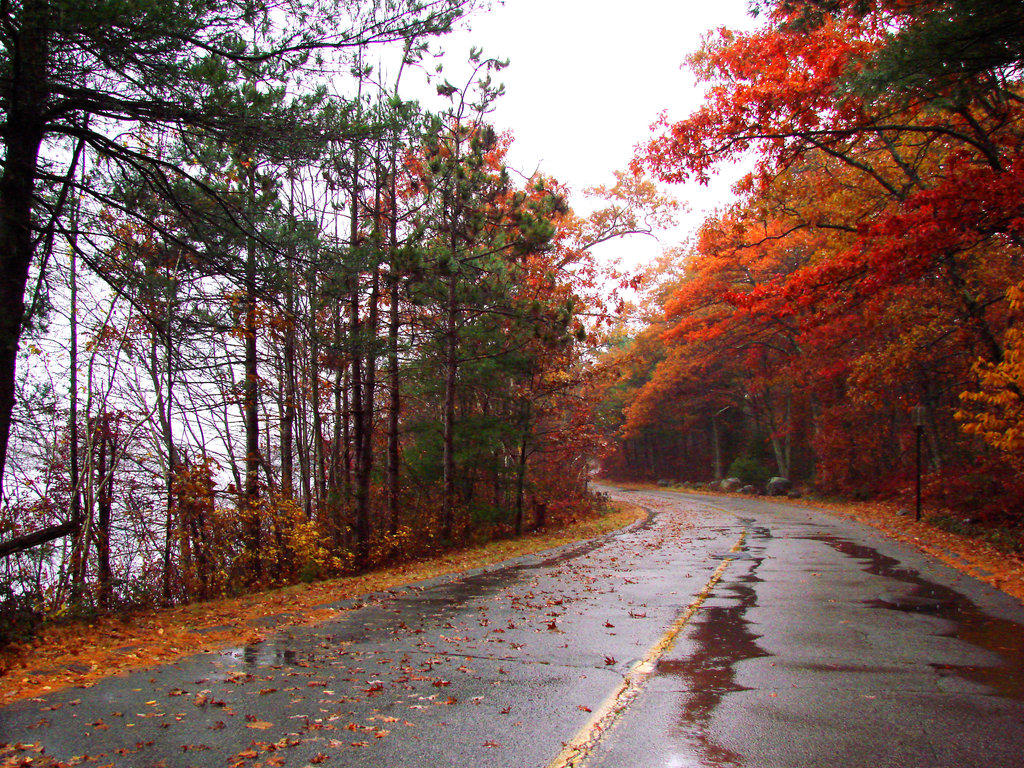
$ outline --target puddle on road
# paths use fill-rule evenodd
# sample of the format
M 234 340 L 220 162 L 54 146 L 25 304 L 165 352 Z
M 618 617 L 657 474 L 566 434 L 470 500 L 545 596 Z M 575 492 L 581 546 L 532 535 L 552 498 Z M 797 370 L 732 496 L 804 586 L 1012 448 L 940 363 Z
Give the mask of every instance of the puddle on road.
M 771 538 L 771 531 L 759 527 L 750 529 L 749 550 L 732 562 L 731 568 L 746 569 L 746 573 L 720 588 L 719 596 L 729 599 L 729 605 L 703 607 L 686 638 L 695 646 L 684 659 L 662 659 L 656 673 L 682 678 L 687 692 L 670 736 L 692 749 L 693 764 L 711 768 L 739 768 L 746 759 L 714 739 L 711 728 L 715 712 L 726 695 L 747 689 L 736 681 L 736 666 L 742 661 L 770 656 L 760 645 L 745 615 L 757 602 L 758 569 L 763 559 L 759 543 Z M 988 651 L 1001 661 L 995 666 L 933 665 L 939 674 L 951 674 L 988 686 L 995 694 L 1014 699 L 1024 699 L 1024 626 L 986 613 L 967 597 L 950 588 L 931 581 L 872 548 L 832 536 L 813 535 L 806 538 L 822 541 L 846 556 L 864 561 L 863 570 L 911 586 L 909 594 L 889 600 L 867 601 L 870 606 L 937 617 L 949 623 L 949 630 L 939 632 Z M 821 665 L 823 672 L 863 672 L 862 666 Z
M 713 716 L 725 695 L 747 689 L 736 682 L 735 666 L 741 661 L 770 656 L 757 642 L 760 636 L 751 631 L 750 623 L 745 617 L 746 611 L 757 604 L 756 584 L 763 580 L 755 574 L 764 557 L 745 552 L 733 562 L 732 567 L 747 567 L 748 571 L 723 588 L 731 604 L 724 606 L 704 606 L 686 637 L 696 647 L 683 658 L 659 660 L 655 674 L 679 677 L 685 682 L 686 694 L 672 736 L 686 742 L 699 760 L 699 765 L 708 768 L 724 768 L 743 765 L 744 757 L 714 740 L 710 730 Z M 756 541 L 772 537 L 770 531 L 760 527 L 751 530 L 747 545 L 757 553 Z
M 343 654 L 346 643 L 336 640 L 332 634 L 314 638 L 285 632 L 273 635 L 267 639 L 254 642 L 241 646 L 225 648 L 217 653 L 220 662 L 232 665 L 241 665 L 245 671 L 251 671 L 256 668 L 308 667 L 312 664 L 334 659 Z
M 883 555 L 873 548 L 829 535 L 816 535 L 808 538 L 821 541 L 845 555 L 866 562 L 863 571 L 911 585 L 913 589 L 907 594 L 890 600 L 876 599 L 864 601 L 867 605 L 896 611 L 933 616 L 949 623 L 951 628 L 934 634 L 952 637 L 992 653 L 1000 659 L 998 666 L 971 666 L 944 664 L 932 664 L 940 675 L 951 673 L 969 681 L 986 685 L 1000 696 L 1024 701 L 1024 625 L 987 614 L 971 600 L 955 590 L 922 577 L 916 570 L 901 567 L 897 560 Z
M 756 593 L 752 583 L 761 580 L 751 574 L 741 580 L 748 583 L 731 584 L 728 589 L 736 601 L 730 607 L 710 607 L 702 610 L 700 619 L 687 638 L 696 644 L 696 649 L 684 659 L 663 659 L 657 663 L 657 674 L 683 678 L 688 692 L 680 712 L 674 736 L 684 739 L 700 759 L 699 765 L 711 767 L 739 766 L 743 764 L 743 757 L 715 741 L 710 732 L 710 726 L 715 711 L 726 694 L 747 689 L 735 681 L 735 665 L 741 661 L 770 655 L 757 645 L 758 635 L 752 633 L 743 615 L 748 608 L 756 604 Z

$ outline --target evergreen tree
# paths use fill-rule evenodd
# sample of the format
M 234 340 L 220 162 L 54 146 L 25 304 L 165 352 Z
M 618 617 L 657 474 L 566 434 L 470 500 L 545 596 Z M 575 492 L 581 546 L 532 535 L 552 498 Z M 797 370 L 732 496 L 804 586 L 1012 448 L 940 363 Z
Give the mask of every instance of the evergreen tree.
M 73 179 L 67 171 L 68 142 L 80 141 L 102 161 L 132 169 L 163 195 L 173 196 L 174 181 L 193 180 L 188 165 L 174 165 L 151 152 L 144 138 L 166 129 L 186 134 L 199 131 L 214 141 L 231 142 L 243 135 L 258 143 L 270 138 L 297 137 L 311 129 L 300 105 L 290 104 L 258 112 L 228 95 L 222 86 L 240 73 L 256 87 L 285 83 L 294 71 L 325 50 L 344 50 L 431 30 L 446 30 L 463 5 L 457 0 L 352 5 L 328 0 L 196 0 L 184 3 L 173 0 L 23 0 L 6 4 L 0 32 L 0 100 L 4 128 L 0 137 L 0 299 L 5 311 L 0 316 L 0 471 L 5 461 L 13 406 L 16 356 L 25 316 L 24 294 L 41 232 L 65 227 L 60 195 L 54 190 Z M 81 194 L 108 203 L 102 189 L 82 188 Z

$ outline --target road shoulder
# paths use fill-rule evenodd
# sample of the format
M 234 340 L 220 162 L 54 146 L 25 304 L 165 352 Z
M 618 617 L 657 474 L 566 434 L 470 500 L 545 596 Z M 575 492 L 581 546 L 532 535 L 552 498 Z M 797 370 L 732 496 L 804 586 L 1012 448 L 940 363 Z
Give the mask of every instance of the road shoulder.
M 363 574 L 164 609 L 140 610 L 127 617 L 99 617 L 94 620 L 47 626 L 33 642 L 9 648 L 0 658 L 0 706 L 73 686 L 86 688 L 107 677 L 171 662 L 202 652 L 259 641 L 280 627 L 315 625 L 331 619 L 375 593 L 399 589 L 569 547 L 624 530 L 646 518 L 647 511 L 629 502 L 618 502 L 613 511 L 556 529 L 537 532 L 512 540 L 501 540 Z

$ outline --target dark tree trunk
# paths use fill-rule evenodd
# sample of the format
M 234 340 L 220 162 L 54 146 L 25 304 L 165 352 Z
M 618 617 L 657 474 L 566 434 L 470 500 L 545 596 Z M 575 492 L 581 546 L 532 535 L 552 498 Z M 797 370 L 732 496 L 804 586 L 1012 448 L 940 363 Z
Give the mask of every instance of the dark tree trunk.
M 312 491 L 318 516 L 322 519 L 325 506 L 326 470 L 324 451 L 324 444 L 323 421 L 321 414 L 320 397 L 320 357 L 315 328 L 310 328 L 311 347 L 309 359 L 310 367 L 310 382 L 312 417 L 312 462 L 313 487 Z
M 49 542 L 76 532 L 78 528 L 74 521 L 70 521 L 47 527 L 31 533 L 0 543 L 0 559 L 8 556 Z
M 546 526 L 546 512 L 547 504 L 548 503 L 534 500 L 535 516 L 535 529 L 540 530 Z
M 164 353 L 166 369 L 166 404 L 159 404 L 160 390 L 158 372 L 154 352 L 154 376 L 157 380 L 157 388 L 158 402 L 167 453 L 167 474 L 165 480 L 166 507 L 165 514 L 163 558 L 162 595 L 165 604 L 171 604 L 171 569 L 175 506 L 174 480 L 177 469 L 177 458 L 172 425 L 173 405 L 173 342 L 171 334 L 171 308 L 169 304 L 166 310 L 167 314 L 162 328 L 164 339 Z
M 244 385 L 245 469 L 243 507 L 247 519 L 248 537 L 246 544 L 250 556 L 253 582 L 259 582 L 262 577 L 262 568 L 260 547 L 261 523 L 258 510 L 260 455 L 259 402 L 257 356 L 257 279 L 256 246 L 254 239 L 250 236 L 247 244 L 244 283 L 245 314 L 244 319 Z M 250 191 L 254 193 L 255 185 L 254 172 L 249 172 Z
M 352 422 L 351 405 L 349 397 L 349 379 L 348 368 L 346 367 L 344 376 L 341 382 L 341 411 L 340 415 L 341 421 L 341 454 L 344 497 L 347 503 L 351 500 L 352 490 L 352 451 L 351 442 Z
M 78 329 L 77 308 L 78 304 L 77 279 L 77 254 L 74 242 L 70 254 L 70 324 L 69 379 L 69 462 L 71 494 L 70 507 L 70 523 L 76 533 L 80 530 L 82 521 L 82 498 L 80 472 L 78 413 L 78 374 L 77 370 L 78 350 Z M 72 556 L 72 572 L 78 572 Z M 72 598 L 77 600 L 78 595 Z M 77 220 L 75 226 L 77 230 Z
M 451 540 L 454 528 L 454 497 L 455 485 L 454 438 L 455 391 L 457 368 L 457 325 L 456 278 L 453 272 L 448 279 L 448 291 L 446 305 L 445 340 L 444 362 L 445 366 L 445 376 L 442 437 L 442 537 L 447 540 Z
M 309 434 L 310 430 L 307 410 L 309 399 L 304 397 L 300 401 L 296 401 L 298 422 L 297 458 L 299 467 L 299 480 L 303 501 L 303 508 L 307 519 L 311 519 L 313 515 L 312 466 L 310 451 L 311 441 Z M 307 373 L 312 369 L 313 363 L 309 360 L 309 365 L 304 367 Z M 312 380 L 303 374 L 302 384 Z M 310 339 L 310 344 L 314 343 Z
M 399 280 L 395 260 L 397 248 L 397 202 L 394 158 L 392 158 L 389 199 L 391 209 L 390 213 L 388 239 L 389 267 L 386 283 L 389 299 L 387 349 L 388 365 L 388 414 L 386 479 L 388 530 L 393 534 L 397 531 L 399 523 L 400 459 L 399 429 L 401 408 L 401 392 L 399 374 L 398 339 L 400 327 Z
M 370 534 L 369 517 L 365 516 L 369 495 L 359 481 L 365 460 L 362 455 L 367 443 L 364 435 L 367 429 L 366 412 L 362 398 L 362 375 L 362 357 L 365 348 L 359 302 L 359 282 L 358 267 L 355 263 L 359 234 L 358 206 L 359 198 L 358 169 L 357 164 L 352 176 L 351 229 L 349 233 L 349 245 L 352 251 L 352 261 L 347 278 L 348 286 L 348 336 L 351 393 L 350 408 L 352 416 L 352 444 L 354 448 L 355 480 L 355 557 L 360 566 L 367 563 L 370 553 Z
M 370 487 L 374 460 L 373 447 L 373 425 L 374 395 L 376 380 L 376 358 L 373 350 L 365 342 L 362 346 L 364 353 L 364 380 L 362 388 L 362 417 L 363 431 L 361 437 L 362 444 L 359 448 L 355 487 L 357 550 L 357 554 L 364 563 L 368 561 L 371 532 L 370 509 Z M 363 332 L 370 339 L 376 339 L 378 321 L 379 277 L 379 269 L 375 267 L 372 276 L 367 325 Z
M 386 477 L 386 500 L 389 534 L 397 533 L 399 523 L 400 465 L 400 448 L 399 431 L 401 407 L 401 391 L 399 377 L 398 340 L 400 327 L 399 296 L 400 281 L 397 262 L 398 225 L 397 166 L 401 142 L 397 130 L 390 148 L 390 166 L 388 180 L 388 202 L 389 208 L 387 242 L 388 263 L 389 267 L 386 282 L 389 299 L 387 350 L 388 364 L 388 411 Z M 413 46 L 413 38 L 407 38 L 402 60 L 394 85 L 394 95 L 397 100 L 399 94 L 399 84 Z
M 99 447 L 96 464 L 97 510 L 97 522 L 95 530 L 97 562 L 98 607 L 103 611 L 109 607 L 111 595 L 110 531 L 112 504 L 112 487 L 114 459 L 110 420 L 109 414 L 104 413 L 98 420 L 98 435 L 94 438 Z
M 48 3 L 43 0 L 27 0 L 22 4 L 21 27 L 12 34 L 13 43 L 7 55 L 8 71 L 5 77 L 3 98 L 7 107 L 7 119 L 2 134 L 4 157 L 0 181 L 0 306 L 3 310 L 0 314 L 0 499 L 15 401 L 16 364 L 18 347 L 25 313 L 24 296 L 33 254 L 32 224 L 34 191 L 38 167 L 39 152 L 44 132 L 43 114 L 48 97 Z
M 531 413 L 530 403 L 526 403 L 524 407 L 522 430 L 520 441 L 517 465 L 516 486 L 516 502 L 514 520 L 514 529 L 517 536 L 522 533 L 526 467 L 529 432 L 529 424 Z
M 711 420 L 711 446 L 713 465 L 713 480 L 717 482 L 723 480 L 723 473 L 721 443 L 721 439 L 718 421 L 718 413 L 712 415 Z
M 333 395 L 334 420 L 332 430 L 330 458 L 327 479 L 327 502 L 329 506 L 334 542 L 341 546 L 347 526 L 345 516 L 350 494 L 348 455 L 348 437 L 347 430 L 348 408 L 346 391 L 347 387 L 347 367 L 339 358 L 332 361 L 336 368 Z M 343 342 L 341 307 L 340 302 L 337 306 L 334 322 L 333 350 L 340 350 Z
M 399 433 L 401 406 L 401 394 L 398 352 L 398 337 L 400 326 L 398 291 L 399 281 L 393 270 L 388 279 L 388 288 L 390 296 L 388 323 L 388 417 L 387 440 L 387 466 L 386 477 L 389 532 L 396 533 L 399 523 L 400 461 L 400 448 Z
M 281 489 L 283 497 L 289 499 L 294 498 L 294 426 L 296 418 L 295 353 L 294 328 L 289 314 L 288 325 L 285 335 L 283 355 L 284 359 L 283 372 L 284 377 L 283 406 L 281 421 L 280 450 L 281 454 Z
M 296 386 L 295 353 L 296 342 L 294 309 L 294 288 L 289 278 L 286 288 L 286 312 L 283 351 L 283 405 L 281 417 L 280 449 L 281 455 L 281 493 L 284 498 L 291 500 L 294 496 L 294 471 L 293 467 L 294 447 L 294 428 L 296 417 Z

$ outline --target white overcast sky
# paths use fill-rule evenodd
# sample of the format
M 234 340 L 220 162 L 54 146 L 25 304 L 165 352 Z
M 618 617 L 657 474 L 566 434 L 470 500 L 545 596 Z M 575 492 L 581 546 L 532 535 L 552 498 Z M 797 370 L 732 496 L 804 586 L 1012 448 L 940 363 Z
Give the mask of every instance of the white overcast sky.
M 511 130 L 515 137 L 509 160 L 513 166 L 527 173 L 537 169 L 569 185 L 575 193 L 573 203 L 581 213 L 587 208 L 580 194 L 585 187 L 610 181 L 614 170 L 624 168 L 632 157 L 634 146 L 650 135 L 649 127 L 662 109 L 679 118 L 700 104 L 701 93 L 682 61 L 698 48 L 705 33 L 723 26 L 735 29 L 750 28 L 754 22 L 747 14 L 748 0 L 564 0 L 509 0 L 469 19 L 471 30 L 450 35 L 443 43 L 452 65 L 471 44 L 481 47 L 486 55 L 510 59 L 510 65 L 498 75 L 507 87 L 491 119 L 498 129 Z M 681 239 L 699 223 L 702 213 L 724 201 L 732 179 L 727 178 L 709 188 L 677 188 L 674 193 L 692 209 L 676 232 L 662 234 L 663 246 Z M 603 250 L 602 257 L 621 257 L 626 264 L 642 264 L 655 257 L 662 246 L 648 238 L 633 238 Z

